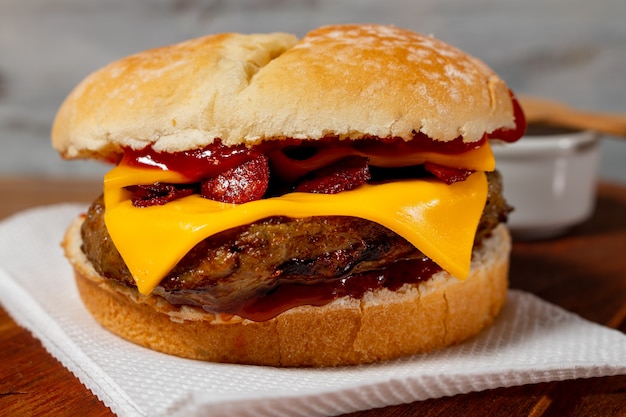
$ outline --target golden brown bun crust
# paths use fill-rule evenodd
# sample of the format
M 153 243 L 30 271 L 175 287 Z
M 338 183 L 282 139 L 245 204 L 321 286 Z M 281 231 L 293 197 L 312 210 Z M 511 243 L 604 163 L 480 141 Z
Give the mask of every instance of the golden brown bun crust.
M 101 159 L 116 159 L 123 147 L 142 148 L 150 144 L 158 151 L 172 152 L 202 147 L 219 138 L 228 145 L 286 138 L 317 139 L 327 136 L 356 140 L 365 136 L 412 138 L 414 130 L 444 142 L 461 136 L 468 142 L 479 140 L 485 132 L 514 127 L 513 107 L 507 86 L 493 71 L 480 61 L 434 38 L 391 26 L 373 25 L 324 26 L 311 32 L 298 42 L 294 36 L 280 33 L 261 35 L 222 34 L 209 36 L 137 54 L 113 63 L 90 75 L 72 91 L 59 110 L 52 131 L 53 146 L 66 158 L 94 157 Z
M 85 305 L 98 322 L 112 332 L 137 344 L 169 354 L 207 361 L 278 366 L 330 366 L 362 364 L 430 351 L 461 342 L 491 324 L 505 302 L 508 284 L 508 269 L 511 244 L 507 228 L 503 225 L 498 226 L 491 237 L 484 241 L 481 249 L 475 253 L 470 277 L 462 282 L 444 272 L 419 285 L 405 285 L 398 291 L 382 290 L 366 294 L 362 301 L 345 297 L 323 307 L 302 306 L 289 310 L 266 322 L 253 322 L 236 317 L 219 317 L 196 308 L 177 308 L 157 297 L 141 295 L 136 291 L 115 284 L 98 276 L 80 249 L 80 225 L 83 221 L 79 218 L 68 230 L 64 242 L 65 251 L 74 268 L 79 293 Z

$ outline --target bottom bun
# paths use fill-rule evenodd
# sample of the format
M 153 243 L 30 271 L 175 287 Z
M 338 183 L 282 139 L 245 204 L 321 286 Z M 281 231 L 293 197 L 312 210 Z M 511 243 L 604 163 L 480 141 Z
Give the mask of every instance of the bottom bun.
M 419 284 L 407 284 L 395 291 L 384 289 L 366 293 L 362 299 L 340 298 L 322 307 L 302 306 L 291 309 L 268 321 L 255 322 L 230 315 L 216 315 L 195 307 L 173 306 L 160 297 L 140 295 L 137 290 L 123 286 L 99 276 L 81 250 L 80 226 L 83 219 L 77 219 L 68 230 L 63 243 L 66 255 L 74 267 L 77 286 L 84 304 L 96 320 L 108 330 L 136 344 L 168 354 L 205 361 L 275 366 L 309 366 L 316 367 L 363 364 L 426 352 L 459 343 L 474 335 L 493 322 L 506 299 L 511 242 L 508 230 L 503 224 L 499 225 L 474 253 L 470 277 L 460 281 L 444 271 Z

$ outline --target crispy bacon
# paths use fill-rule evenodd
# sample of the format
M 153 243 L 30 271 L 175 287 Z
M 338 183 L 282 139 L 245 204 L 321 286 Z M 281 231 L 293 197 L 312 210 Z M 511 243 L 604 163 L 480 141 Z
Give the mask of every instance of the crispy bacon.
M 136 185 L 127 187 L 125 188 L 133 194 L 131 198 L 133 206 L 138 207 L 147 207 L 157 205 L 163 205 L 178 198 L 184 197 L 198 192 L 197 186 L 193 184 L 180 184 L 158 183 L 147 185 Z
M 269 183 L 269 169 L 268 158 L 264 155 L 260 155 L 252 159 L 247 161 L 242 164 L 201 182 L 201 195 L 206 198 L 222 202 L 239 204 L 261 199 L 267 190 Z
M 469 177 L 474 171 L 464 169 L 452 168 L 428 162 L 423 165 L 425 169 L 432 174 L 449 185 L 456 182 L 463 181 Z
M 358 156 L 349 156 L 327 166 L 314 171 L 309 175 L 299 181 L 294 191 L 301 192 L 329 194 L 334 194 L 353 189 L 365 183 L 371 179 L 369 168 L 369 158 Z

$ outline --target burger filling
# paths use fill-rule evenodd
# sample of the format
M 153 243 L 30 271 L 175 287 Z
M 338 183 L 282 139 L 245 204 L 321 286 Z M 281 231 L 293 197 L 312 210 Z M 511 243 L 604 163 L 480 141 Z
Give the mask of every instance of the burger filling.
M 356 217 L 338 216 L 318 216 L 305 218 L 271 217 L 243 226 L 224 231 L 200 242 L 163 278 L 151 294 L 166 299 L 170 304 L 197 306 L 214 313 L 234 314 L 257 321 L 266 320 L 292 307 L 303 304 L 323 305 L 341 296 L 360 297 L 369 290 L 380 288 L 396 289 L 406 283 L 415 283 L 428 278 L 442 269 L 402 237 L 377 223 Z M 83 249 L 99 275 L 129 287 L 135 287 L 136 283 L 110 237 L 104 221 L 104 203 L 101 197 L 90 206 L 82 228 Z M 477 229 L 474 246 L 478 246 L 497 224 L 506 220 L 510 209 L 502 197 L 500 175 L 496 172 L 488 173 L 488 198 Z M 309 175 L 313 187 L 332 188 L 346 187 L 341 178 L 333 180 L 331 175 Z M 165 196 L 179 198 L 181 186 L 175 186 L 174 190 L 150 194 L 144 201 Z M 363 177 L 363 170 L 357 161 L 351 169 L 355 177 Z M 194 186 L 192 192 L 197 192 L 198 187 Z M 327 172 L 337 172 L 331 167 Z

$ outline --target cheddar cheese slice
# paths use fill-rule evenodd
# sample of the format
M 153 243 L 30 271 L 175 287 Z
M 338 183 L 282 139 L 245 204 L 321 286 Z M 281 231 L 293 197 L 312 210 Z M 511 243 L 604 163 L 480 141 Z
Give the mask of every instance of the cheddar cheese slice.
M 111 170 L 105 177 L 104 189 L 105 205 L 105 223 L 112 239 L 135 280 L 141 294 L 149 294 L 179 261 L 200 241 L 222 231 L 273 216 L 286 216 L 297 218 L 316 216 L 354 216 L 377 222 L 403 237 L 444 269 L 462 280 L 468 276 L 475 232 L 486 201 L 488 185 L 485 172 L 476 172 L 463 181 L 449 185 L 433 180 L 415 179 L 376 184 L 365 184 L 353 190 L 331 195 L 303 193 L 292 193 L 239 205 L 217 202 L 195 195 L 184 197 L 161 206 L 138 208 L 133 206 L 125 186 L 158 182 L 185 182 L 181 175 L 171 171 L 120 165 Z

